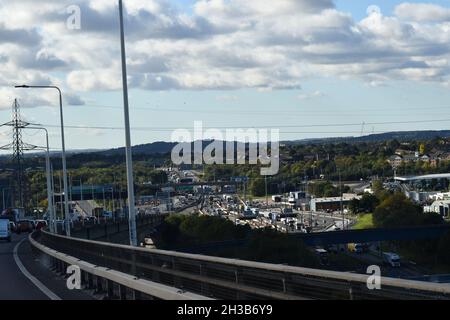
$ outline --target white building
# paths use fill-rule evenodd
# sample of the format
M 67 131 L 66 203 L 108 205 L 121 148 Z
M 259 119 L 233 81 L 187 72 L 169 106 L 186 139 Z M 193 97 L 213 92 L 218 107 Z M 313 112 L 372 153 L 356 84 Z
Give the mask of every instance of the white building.
M 432 198 L 439 192 L 430 192 L 412 191 L 405 191 L 405 196 L 411 200 L 417 202 L 417 203 L 421 203 L 425 202 L 430 199 L 434 199 Z
M 293 206 L 298 208 L 302 208 L 302 210 L 307 210 L 307 205 L 309 204 L 310 196 L 304 191 L 297 191 L 293 192 L 290 192 L 289 195 L 288 200 L 289 204 Z
M 311 211 L 319 211 L 330 210 L 335 211 L 340 210 L 341 202 L 343 209 L 347 208 L 349 203 L 354 199 L 361 199 L 362 197 L 355 194 L 345 193 L 340 197 L 334 197 L 316 198 L 312 198 L 310 202 L 310 207 Z
M 433 202 L 430 206 L 425 206 L 424 208 L 424 212 L 433 212 L 439 214 L 443 217 L 445 218 L 449 217 L 450 204 L 450 200 L 438 200 Z
M 429 199 L 432 200 L 436 201 L 437 200 L 445 200 L 450 199 L 450 192 L 440 193 L 440 192 L 429 196 Z

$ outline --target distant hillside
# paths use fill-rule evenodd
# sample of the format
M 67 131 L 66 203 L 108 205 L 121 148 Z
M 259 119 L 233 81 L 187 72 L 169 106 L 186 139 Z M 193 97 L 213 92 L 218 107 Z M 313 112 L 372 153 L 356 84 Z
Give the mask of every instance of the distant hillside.
M 389 132 L 378 134 L 374 134 L 358 137 L 341 137 L 327 138 L 307 139 L 288 141 L 282 141 L 281 144 L 289 145 L 304 144 L 316 144 L 339 143 L 380 142 L 395 139 L 399 141 L 424 140 L 429 140 L 437 137 L 450 138 L 450 130 L 440 130 L 438 131 L 429 130 L 425 131 L 409 131 Z M 177 143 L 161 141 L 157 142 L 133 146 L 132 150 L 133 154 L 140 155 L 160 155 L 170 153 Z M 89 154 L 101 156 L 114 156 L 125 155 L 124 147 L 106 150 L 97 150 L 93 149 L 87 150 L 72 150 L 68 151 L 68 155 L 83 154 Z M 26 157 L 41 156 L 42 152 L 30 153 L 26 154 Z M 10 154 L 0 155 L 0 159 L 10 158 Z M 52 156 L 59 156 L 59 152 L 57 151 L 52 152 Z M 203 147 L 209 144 L 209 141 L 203 141 Z
M 450 130 L 446 130 L 434 131 L 431 130 L 427 131 L 412 131 L 390 132 L 378 134 L 374 134 L 358 137 L 342 137 L 328 138 L 306 139 L 291 141 L 284 141 L 280 143 L 288 145 L 299 144 L 337 143 L 344 142 L 348 143 L 369 142 L 377 142 L 395 139 L 399 141 L 420 140 L 429 140 L 438 137 L 450 137 Z M 144 154 L 148 155 L 157 154 L 163 154 L 170 153 L 172 149 L 177 143 L 165 142 L 160 141 L 152 143 L 144 144 L 133 146 L 132 150 L 134 154 Z M 108 150 L 101 151 L 97 152 L 102 155 L 113 155 L 124 154 L 124 148 L 117 148 Z M 204 141 L 203 144 L 204 147 L 209 144 L 209 141 Z
M 430 130 L 426 131 L 407 131 L 389 132 L 378 134 L 374 134 L 358 137 L 342 137 L 328 138 L 306 139 L 291 141 L 284 141 L 283 143 L 288 145 L 297 144 L 306 144 L 331 143 L 337 143 L 344 142 L 348 143 L 369 142 L 378 142 L 396 139 L 396 140 L 400 141 L 423 140 L 430 140 L 437 137 L 446 138 L 450 137 L 450 130 Z
M 152 143 L 137 145 L 132 147 L 132 153 L 137 154 L 145 154 L 149 155 L 156 154 L 165 154 L 170 152 L 177 143 L 165 142 L 159 141 L 161 142 L 156 142 Z M 121 155 L 125 153 L 125 147 L 110 149 L 108 150 L 100 151 L 97 153 L 104 155 Z

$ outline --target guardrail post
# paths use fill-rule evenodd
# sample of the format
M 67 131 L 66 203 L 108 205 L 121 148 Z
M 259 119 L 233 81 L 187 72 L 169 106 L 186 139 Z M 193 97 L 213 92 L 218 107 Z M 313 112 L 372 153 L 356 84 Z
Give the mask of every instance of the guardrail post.
M 209 295 L 209 284 L 207 283 L 201 282 L 201 293 L 205 295 Z M 205 267 L 203 263 L 200 263 L 199 266 L 199 274 L 201 277 L 206 274 L 205 273 L 204 271 Z
M 126 300 L 127 297 L 126 292 L 127 288 L 124 286 L 123 285 L 119 285 L 119 299 L 122 300 Z
M 114 297 L 114 285 L 113 281 L 109 280 L 106 280 L 106 292 L 108 299 L 113 299 Z
M 182 287 L 182 281 L 181 283 L 180 278 L 174 275 L 173 278 L 173 282 L 175 287 L 179 288 Z M 172 270 L 176 271 L 176 266 L 175 259 L 176 258 L 172 257 Z
M 65 274 L 65 263 L 63 261 L 59 261 L 59 273 L 64 276 Z
M 239 270 L 237 267 L 235 270 L 235 282 L 237 286 L 239 283 Z M 239 291 L 237 289 L 236 294 L 236 299 L 239 300 L 241 299 L 241 295 Z
M 60 260 L 56 260 L 56 272 L 59 274 L 61 274 L 61 262 Z
M 92 275 L 88 273 L 87 274 L 87 285 L 88 289 L 93 289 L 94 287 L 93 279 L 93 275 Z
M 354 300 L 353 289 L 351 285 L 350 286 L 348 291 L 349 295 L 349 300 Z
M 142 297 L 141 292 L 137 291 L 138 290 L 133 290 L 133 300 L 141 300 Z
M 86 272 L 82 270 L 81 273 L 81 281 L 80 285 L 81 285 L 83 289 L 86 289 Z
M 136 252 L 133 250 L 131 254 L 132 255 L 131 268 L 131 274 L 135 276 L 137 276 L 136 259 Z
M 103 284 L 103 279 L 100 277 L 96 276 L 95 279 L 95 281 L 96 293 L 100 293 L 104 292 L 103 287 L 104 287 Z

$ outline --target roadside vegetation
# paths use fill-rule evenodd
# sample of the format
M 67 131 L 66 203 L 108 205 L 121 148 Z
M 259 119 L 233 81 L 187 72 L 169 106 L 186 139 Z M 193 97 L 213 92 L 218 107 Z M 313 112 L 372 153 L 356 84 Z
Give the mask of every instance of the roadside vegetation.
M 353 229 L 367 229 L 374 228 L 373 217 L 374 216 L 370 213 L 366 213 L 368 214 L 362 214 L 357 217 L 357 222 L 353 225 Z
M 270 263 L 309 267 L 318 267 L 319 263 L 317 258 L 301 241 L 270 229 L 253 230 L 248 226 L 236 226 L 230 221 L 219 217 L 192 215 L 170 215 L 158 229 L 159 233 L 156 242 L 158 248 L 163 249 L 178 250 L 192 252 L 200 252 L 218 256 Z

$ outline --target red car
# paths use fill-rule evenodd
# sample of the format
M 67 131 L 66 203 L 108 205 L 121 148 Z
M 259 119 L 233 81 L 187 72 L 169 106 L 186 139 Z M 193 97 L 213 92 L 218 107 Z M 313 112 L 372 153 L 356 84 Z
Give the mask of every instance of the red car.
M 36 223 L 35 225 L 35 229 L 37 230 L 41 230 L 43 228 L 47 227 L 47 222 L 44 220 L 36 220 L 35 223 Z

